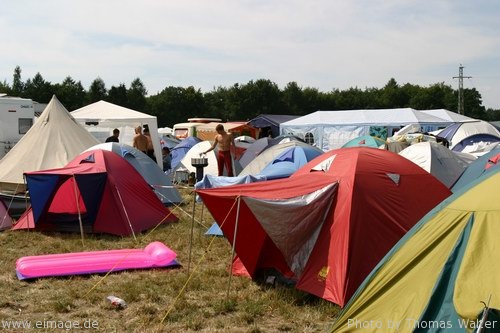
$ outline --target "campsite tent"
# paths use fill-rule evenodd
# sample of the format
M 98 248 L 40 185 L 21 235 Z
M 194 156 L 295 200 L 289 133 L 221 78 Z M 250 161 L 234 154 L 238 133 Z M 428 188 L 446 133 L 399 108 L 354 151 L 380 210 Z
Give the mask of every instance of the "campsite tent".
M 234 150 L 234 158 L 235 160 L 239 160 L 243 155 L 246 152 L 247 148 L 251 146 L 256 140 L 252 137 L 246 135 L 242 135 L 234 138 L 235 149 Z
M 481 156 L 476 160 L 472 162 L 453 185 L 451 189 L 454 193 L 485 174 L 489 173 L 500 167 L 500 147 L 499 147 Z
M 162 148 L 164 147 L 168 147 L 170 150 L 180 143 L 180 140 L 179 140 L 171 135 L 172 134 L 163 134 L 163 136 L 160 132 L 160 143 Z
M 433 175 L 447 187 L 450 188 L 468 166 L 475 158 L 471 154 L 469 159 L 465 159 L 465 153 L 456 153 L 438 143 L 432 142 L 420 142 L 412 145 L 399 152 L 399 154 L 418 165 Z
M 366 323 L 378 323 L 376 327 L 363 327 L 362 332 L 472 332 L 472 325 L 477 325 L 478 316 L 491 295 L 490 307 L 500 309 L 500 266 L 495 263 L 500 262 L 500 245 L 498 239 L 500 232 L 500 201 L 490 199 L 496 197 L 500 184 L 500 169 L 497 168 L 495 172 L 485 175 L 447 199 L 429 213 L 402 238 L 370 274 L 334 323 L 333 332 L 355 332 L 360 331 L 355 325 L 353 320 L 358 319 Z M 497 320 L 494 332 L 498 332 L 500 324 Z M 396 323 L 400 323 L 399 329 L 394 329 Z M 465 324 L 469 325 L 467 330 Z
M 243 169 L 254 159 L 261 153 L 267 149 L 273 146 L 281 143 L 285 143 L 295 141 L 304 142 L 303 140 L 295 136 L 291 135 L 284 135 L 273 138 L 264 137 L 257 140 L 248 147 L 245 152 L 238 161 L 242 169 Z
M 500 140 L 500 136 L 489 134 L 485 134 L 481 133 L 477 134 L 471 135 L 463 139 L 454 145 L 452 149 L 453 151 L 462 152 L 476 153 L 480 153 L 491 150 L 499 144 Z
M 265 114 L 261 114 L 248 122 L 248 124 L 256 128 L 261 129 L 260 137 L 267 137 L 269 133 L 262 132 L 266 127 L 272 136 L 272 137 L 276 137 L 280 135 L 280 124 L 294 119 L 298 117 L 294 115 L 283 115 Z
M 265 150 L 251 161 L 237 176 L 245 176 L 250 175 L 257 176 L 263 176 L 267 179 L 271 179 L 284 178 L 289 176 L 301 167 L 318 156 L 323 153 L 320 149 L 299 141 L 290 141 L 290 142 L 278 144 L 272 146 Z
M 250 145 L 248 146 L 246 150 L 241 157 L 240 156 L 239 162 L 242 168 L 244 168 L 257 156 L 264 150 L 268 147 L 269 144 L 271 139 L 267 137 L 265 137 L 257 140 Z
M 134 127 L 147 125 L 151 135 L 155 156 L 158 164 L 162 169 L 162 155 L 156 115 L 153 116 L 120 106 L 102 100 L 70 112 L 72 116 L 86 127 L 86 129 L 92 133 L 99 133 L 99 128 L 104 129 L 105 133 L 103 139 L 109 135 L 111 129 L 115 128 L 120 128 L 120 141 L 124 143 L 132 143 L 134 132 Z
M 296 280 L 298 288 L 343 306 L 370 271 L 395 243 L 426 213 L 451 193 L 447 188 L 434 177 L 413 163 L 398 155 L 385 150 L 361 147 L 339 149 L 322 154 L 299 170 L 289 178 L 197 191 L 228 240 L 232 243 L 236 229 L 235 249 L 240 259 L 252 277 L 256 277 L 261 269 L 273 268 Z M 239 216 L 237 229 L 235 216 Z
M 96 145 L 86 151 L 100 149 L 114 152 L 129 162 L 135 169 L 153 189 L 161 201 L 165 204 L 181 203 L 182 199 L 178 191 L 174 188 L 170 179 L 150 157 L 135 148 L 122 143 L 109 142 Z
M 196 172 L 196 167 L 192 166 L 192 158 L 200 158 L 206 150 L 208 150 L 212 145 L 207 140 L 199 142 L 189 149 L 185 155 L 178 164 L 173 172 L 184 171 L 189 173 Z M 216 149 L 211 151 L 204 155 L 208 160 L 208 165 L 204 169 L 204 174 L 218 175 L 218 168 L 216 155 L 217 147 Z
M 476 121 L 478 120 L 464 115 L 463 115 L 444 109 L 432 109 L 430 110 L 418 110 L 421 112 L 440 118 L 446 120 L 450 122 L 457 123 L 472 121 Z
M 450 150 L 461 141 L 473 135 L 480 134 L 488 134 L 496 137 L 500 137 L 500 131 L 492 125 L 485 121 L 480 120 L 478 121 L 459 123 L 453 124 L 449 126 L 437 133 L 437 136 L 442 137 L 446 139 L 450 142 Z
M 354 147 L 366 147 L 379 148 L 379 147 L 384 145 L 385 141 L 377 137 L 368 135 L 364 135 L 349 141 L 342 146 L 343 148 Z
M 389 136 L 391 136 L 393 131 L 403 126 L 410 124 L 418 124 L 426 129 L 427 131 L 441 127 L 444 127 L 452 122 L 408 108 L 401 108 L 399 109 L 348 110 L 334 111 L 317 111 L 307 115 L 285 122 L 280 125 L 280 130 L 281 134 L 291 134 L 296 135 L 302 138 L 308 143 L 312 144 L 325 151 L 341 147 L 350 140 L 363 135 L 370 135 L 379 137 L 384 140 Z
M 124 236 L 132 235 L 165 222 L 174 221 L 178 219 L 164 206 L 138 172 L 124 159 L 112 152 L 101 150 L 92 150 L 79 155 L 64 168 L 26 173 L 27 184 L 31 195 L 31 206 L 15 225 L 13 229 L 35 228 L 39 230 L 53 230 L 76 231 L 82 228 L 84 232 L 107 233 Z
M 201 141 L 200 139 L 196 137 L 191 136 L 182 140 L 172 149 L 171 150 L 172 161 L 171 162 L 172 170 L 176 168 L 186 154 L 193 146 Z
M 3 201 L 0 200 L 0 231 L 7 229 L 9 229 L 12 225 L 12 219 L 9 214 L 7 208 L 3 202 Z
M 44 169 L 59 168 L 64 166 L 84 150 L 98 143 L 100 143 L 82 127 L 70 114 L 54 95 L 48 105 L 35 123 L 14 147 L 7 154 L 0 162 L 0 191 L 7 191 L 24 192 L 25 188 L 23 172 L 35 171 Z

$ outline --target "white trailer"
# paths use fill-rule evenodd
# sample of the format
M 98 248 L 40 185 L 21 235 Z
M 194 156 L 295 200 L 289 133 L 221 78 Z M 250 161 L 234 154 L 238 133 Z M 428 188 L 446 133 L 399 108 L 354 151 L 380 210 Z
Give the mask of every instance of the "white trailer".
M 32 99 L 27 99 L 15 97 L 10 97 L 0 93 L 0 160 L 14 146 L 31 127 L 33 125 L 34 117 L 34 108 Z

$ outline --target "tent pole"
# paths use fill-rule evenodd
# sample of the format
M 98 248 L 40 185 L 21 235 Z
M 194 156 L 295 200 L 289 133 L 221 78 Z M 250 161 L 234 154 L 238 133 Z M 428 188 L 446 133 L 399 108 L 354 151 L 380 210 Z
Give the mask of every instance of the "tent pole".
M 122 199 L 122 197 L 119 190 L 118 189 L 118 188 L 115 184 L 115 188 L 119 197 L 122 207 L 124 211 L 130 228 L 133 236 L 134 240 L 137 241 L 137 239 L 134 231 L 130 220 L 126 209 Z
M 204 204 L 202 201 L 201 212 L 200 221 L 203 226 L 204 224 L 203 216 L 204 214 Z M 199 229 L 200 231 L 199 235 L 201 239 L 202 233 L 202 228 Z
M 241 197 L 240 194 L 237 198 L 238 202 L 237 203 L 237 208 L 235 226 L 234 232 L 232 249 L 231 256 L 231 261 L 229 274 L 229 278 L 226 296 L 226 302 L 228 301 L 230 288 L 232 277 L 232 272 L 234 259 L 236 242 L 236 237 L 238 228 L 240 208 Z
M 86 246 L 84 244 L 84 238 L 83 225 L 81 216 L 81 212 L 79 204 L 78 196 L 77 191 L 77 187 L 76 178 L 74 174 L 73 175 L 74 187 L 74 191 L 77 209 L 78 211 L 78 216 L 80 229 L 82 244 L 82 246 Z
M 193 191 L 193 204 L 192 217 L 191 230 L 189 247 L 188 264 L 187 273 L 189 277 L 191 260 L 193 241 L 194 225 L 195 215 L 196 197 L 196 193 L 197 192 Z

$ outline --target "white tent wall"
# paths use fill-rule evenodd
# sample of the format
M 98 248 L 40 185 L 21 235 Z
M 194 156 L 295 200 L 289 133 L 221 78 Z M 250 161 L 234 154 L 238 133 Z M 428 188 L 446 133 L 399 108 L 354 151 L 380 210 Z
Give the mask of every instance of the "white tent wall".
M 302 117 L 297 118 L 280 124 L 280 134 L 283 135 L 291 134 L 300 137 L 305 141 L 325 151 L 338 148 L 350 140 L 363 135 L 373 135 L 374 132 L 385 132 L 387 136 L 391 136 L 394 130 L 398 130 L 403 126 L 410 124 L 417 124 L 427 131 L 434 129 L 445 127 L 453 122 L 409 108 L 403 108 L 401 109 L 355 110 L 323 111 L 317 111 Z
M 360 136 L 369 135 L 370 131 L 369 126 L 333 126 L 329 127 L 323 127 L 323 135 L 322 142 L 324 142 L 323 147 L 318 147 L 324 151 L 342 147 L 345 143 Z
M 89 132 L 94 134 L 100 141 L 104 142 L 105 138 L 111 135 L 112 129 L 117 128 L 120 130 L 119 142 L 132 145 L 135 127 L 147 125 L 149 129 L 152 141 L 157 164 L 162 168 L 163 166 L 162 153 L 156 115 L 153 116 L 103 101 L 99 101 L 71 112 L 71 115 L 85 127 Z M 97 125 L 85 125 L 85 123 L 97 123 Z M 104 131 L 107 131 L 108 135 L 104 135 Z
M 192 172 L 196 172 L 196 167 L 192 166 L 191 162 L 193 158 L 200 158 L 206 150 L 208 150 L 212 145 L 207 141 L 201 141 L 194 145 L 186 154 L 182 159 L 179 164 L 176 170 L 185 170 L 190 173 Z M 204 168 L 204 174 L 218 175 L 218 168 L 217 161 L 216 152 L 217 151 L 213 150 L 204 155 L 208 160 L 208 166 Z

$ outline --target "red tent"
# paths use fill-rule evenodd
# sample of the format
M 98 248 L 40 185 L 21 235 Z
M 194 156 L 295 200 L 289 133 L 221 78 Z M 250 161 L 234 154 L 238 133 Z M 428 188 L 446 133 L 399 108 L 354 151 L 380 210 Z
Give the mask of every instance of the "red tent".
M 25 173 L 31 199 L 31 208 L 25 212 L 13 229 L 35 228 L 41 230 L 64 230 L 71 231 L 80 230 L 80 219 L 85 232 L 107 233 L 125 236 L 137 233 L 165 222 L 176 221 L 177 217 L 171 213 L 169 209 L 164 206 L 140 174 L 123 158 L 112 152 L 101 150 L 93 150 L 80 154 L 64 168 Z
M 307 164 L 287 179 L 200 190 L 199 194 L 229 241 L 232 242 L 237 220 L 236 253 L 253 278 L 261 268 L 273 268 L 298 281 L 296 287 L 343 306 L 368 274 L 393 245 L 422 217 L 451 193 L 442 183 L 420 167 L 401 156 L 385 150 L 361 147 L 334 150 L 321 155 Z

